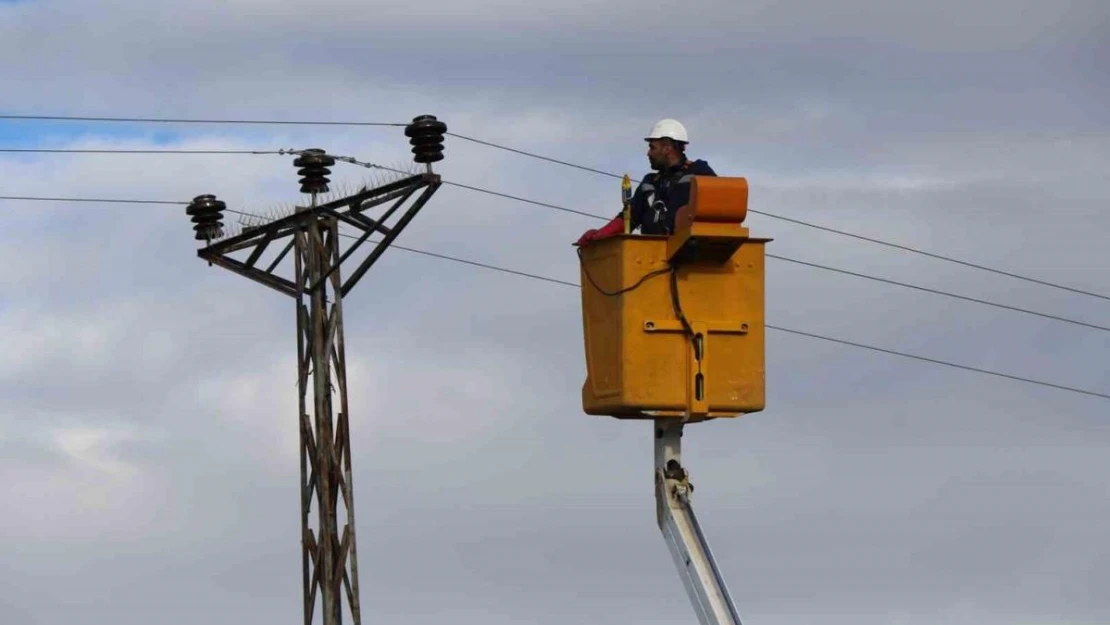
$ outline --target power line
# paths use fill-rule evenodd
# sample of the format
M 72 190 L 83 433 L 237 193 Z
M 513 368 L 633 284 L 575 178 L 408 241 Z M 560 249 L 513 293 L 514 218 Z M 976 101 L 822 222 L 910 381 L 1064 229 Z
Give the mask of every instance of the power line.
M 768 258 L 801 265 L 933 294 L 1012 311 L 1102 331 L 1110 332 L 1110 327 L 1103 326 L 1069 318 L 1036 311 L 907 283 L 837 268 L 825 265 L 768 253 Z M 59 201 L 146 204 L 168 204 L 187 205 L 189 202 L 177 201 L 122 200 L 100 198 L 61 198 L 0 196 L 0 200 Z M 477 187 L 444 181 L 444 184 L 452 184 L 468 189 L 537 205 L 594 217 L 600 216 L 550 204 L 530 200 Z M 358 165 L 403 173 L 399 170 L 357 161 L 348 157 L 336 157 Z M 261 216 L 228 208 L 227 212 L 260 219 L 266 219 Z
M 812 333 L 765 324 L 766 328 L 803 336 L 888 354 L 955 368 L 1009 379 L 1097 397 L 1110 399 L 1110 394 L 1101 393 L 1012 375 L 945 361 L 854 342 L 834 338 Z
M 576 283 L 557 279 L 496 266 L 479 262 L 413 248 L 405 247 L 394 243 L 389 246 L 413 253 L 474 266 L 485 269 L 511 274 L 533 279 L 569 286 L 576 287 L 580 286 Z M 348 237 L 354 239 L 354 235 L 342 234 L 342 236 Z M 370 241 L 376 243 L 378 241 Z
M 906 246 L 827 227 L 795 219 L 771 214 L 754 210 L 748 210 L 751 212 L 813 228 L 878 244 L 973 268 L 1038 284 L 1110 301 L 1110 296 L 1105 295 L 1020 275 L 949 257 Z
M 63 197 L 21 196 L 0 196 L 0 200 L 29 201 L 47 201 L 70 202 L 109 203 L 134 204 L 153 204 L 188 205 L 190 202 L 178 201 L 142 200 L 111 198 L 85 198 Z
M 1106 399 L 1110 399 L 1110 394 L 1091 391 L 984 369 L 874 346 L 769 324 L 764 324 L 767 329 L 793 334 L 901 357 L 959 369 L 1057 389 Z M 432 253 L 412 248 L 408 248 L 393 244 L 391 247 L 450 261 L 477 266 L 482 268 L 536 279 L 576 288 L 581 288 L 580 284 L 523 272 L 442 254 Z M 343 232 L 342 236 L 354 239 L 359 238 Z
M 789 258 L 767 253 L 767 257 L 847 275 L 939 295 L 1036 316 L 1098 330 L 1110 332 L 1110 327 L 1107 327 L 1076 320 L 1008 305 L 975 298 L 888 279 L 840 269 L 814 263 Z
M 112 117 L 64 116 L 30 115 L 12 115 L 0 114 L 0 119 L 21 120 L 64 121 L 144 123 L 176 123 L 252 125 L 312 125 L 335 126 L 362 126 L 366 127 L 383 126 L 407 126 L 408 123 L 379 122 L 329 121 L 256 120 L 252 119 L 200 119 L 166 118 Z
M 613 173 L 565 161 L 543 156 L 475 138 L 451 132 L 447 132 L 446 134 L 460 139 L 515 153 L 550 162 L 594 173 L 619 179 L 624 177 Z
M 749 209 L 749 212 L 811 228 L 850 237 L 893 248 L 1005 276 L 1071 292 L 1110 301 L 1109 296 L 1013 273 L 958 259 L 948 256 L 925 251 L 920 249 L 828 227 L 801 220 L 754 209 Z M 448 133 L 459 138 L 506 151 L 614 178 L 623 178 L 617 174 L 556 159 L 494 143 L 454 134 Z
M 199 149 L 115 149 L 80 149 L 60 148 L 56 149 L 38 148 L 0 148 L 0 153 L 82 153 L 105 154 L 201 154 L 205 155 L 224 154 L 248 154 L 252 155 L 271 154 L 280 154 L 281 151 L 238 150 L 222 149 L 203 150 Z
M 930 293 L 1031 315 L 1094 329 L 1110 332 L 1110 327 L 1107 327 L 1031 310 L 970 297 L 930 288 L 850 271 L 810 262 L 803 261 L 773 254 L 765 254 L 769 258 L 808 266 L 820 269 Z M 603 216 L 556 205 L 502 193 L 479 187 L 444 181 L 444 183 L 479 192 L 567 212 L 604 220 L 609 219 Z M 351 160 L 357 164 L 366 166 L 370 165 Z
M 173 154 L 234 155 L 246 154 L 253 155 L 288 154 L 290 150 L 200 150 L 178 149 L 70 149 L 60 148 L 56 149 L 38 148 L 0 148 L 0 153 L 60 153 L 125 154 Z M 549 203 L 538 201 L 452 181 L 442 180 L 443 184 L 482 193 L 583 216 L 604 219 L 602 216 Z M 386 170 L 406 174 L 411 173 L 370 163 L 362 162 L 352 158 L 336 156 L 337 160 L 342 160 L 366 167 Z
M 454 186 L 486 194 L 499 197 L 510 199 L 521 202 L 579 215 L 600 219 L 607 219 L 599 215 L 548 203 L 538 201 L 502 193 L 479 187 L 462 184 L 443 180 L 443 184 Z
M 115 198 L 76 198 L 25 196 L 0 196 L 0 200 L 29 201 L 47 201 L 93 203 L 139 204 L 162 205 L 179 205 L 186 206 L 191 202 L 179 201 L 156 200 L 121 199 Z M 224 211 L 242 216 L 251 217 L 262 219 L 261 216 L 251 213 L 228 208 Z
M 1012 278 L 1109 301 L 1110 296 L 1001 270 L 908 246 L 858 234 L 802 220 L 755 209 L 748 209 L 751 213 L 904 251 Z M 165 149 L 158 150 L 98 149 L 62 149 L 0 148 L 0 153 L 28 153 L 173 154 L 279 154 L 283 151 L 243 150 L 187 150 Z M 195 121 L 199 123 L 267 123 L 357 125 L 405 125 L 365 122 L 286 122 L 246 120 L 163 120 L 136 118 L 96 118 L 0 115 L 0 119 L 8 118 L 25 119 L 54 119 L 96 121 Z M 615 178 L 623 178 L 616 174 L 529 152 L 455 133 L 448 132 L 447 135 L 495 148 L 570 167 Z M 445 184 L 574 214 L 606 220 L 611 218 L 595 214 L 459 183 L 444 181 Z
M 838 343 L 855 347 L 980 373 L 1087 395 L 1110 399 L 1110 395 L 992 371 L 906 353 L 787 328 L 766 324 L 765 328 Z M 576 288 L 580 288 L 579 284 L 562 280 L 505 268 L 442 254 L 392 244 L 391 246 L 406 251 L 481 268 Z M 56 198 L 17 196 L 0 196 L 0 200 L 67 201 L 80 202 L 131 203 L 184 205 L 188 202 L 172 201 L 111 199 L 103 198 Z M 247 216 L 259 216 L 253 214 L 229 209 L 229 212 Z M 357 238 L 344 233 L 344 237 Z

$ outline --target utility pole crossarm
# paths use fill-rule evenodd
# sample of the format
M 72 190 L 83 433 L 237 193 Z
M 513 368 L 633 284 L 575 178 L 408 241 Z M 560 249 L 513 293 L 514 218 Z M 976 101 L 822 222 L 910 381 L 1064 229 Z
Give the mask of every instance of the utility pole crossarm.
M 663 534 L 685 587 L 687 594 L 702 625 L 742 625 L 722 575 L 713 557 L 707 540 L 699 525 L 690 501 L 690 494 L 693 488 L 688 479 L 688 475 L 681 463 L 681 449 L 682 423 L 659 419 L 655 423 L 655 475 L 658 525 Z

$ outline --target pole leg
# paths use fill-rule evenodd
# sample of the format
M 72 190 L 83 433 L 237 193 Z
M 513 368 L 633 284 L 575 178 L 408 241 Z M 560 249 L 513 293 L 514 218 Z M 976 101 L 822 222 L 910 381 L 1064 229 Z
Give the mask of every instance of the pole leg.
M 304 287 L 307 270 L 305 266 L 307 255 L 306 239 L 303 232 L 294 233 L 295 255 L 295 277 L 297 289 L 296 303 L 297 317 L 298 373 L 299 408 L 298 423 L 300 445 L 300 468 L 301 486 L 300 491 L 303 604 L 304 625 L 312 625 L 317 583 L 314 573 L 318 565 L 318 552 L 317 541 L 310 524 L 310 510 L 316 482 L 315 438 L 309 425 L 308 400 L 308 378 L 310 370 L 310 355 L 312 335 L 308 309 L 306 305 Z
M 299 381 L 301 412 L 301 486 L 304 606 L 305 625 L 312 625 L 316 601 L 320 598 L 322 625 L 342 625 L 343 605 L 347 605 L 354 625 L 361 624 L 357 565 L 347 389 L 339 271 L 331 268 L 337 257 L 338 225 L 321 218 L 295 234 L 297 278 Z M 317 504 L 317 526 L 315 534 L 309 524 L 312 502 Z M 339 395 L 338 415 L 334 412 L 333 392 Z M 313 414 L 308 415 L 310 376 Z M 340 525 L 339 516 L 346 517 Z M 309 291 L 309 285 L 319 285 Z

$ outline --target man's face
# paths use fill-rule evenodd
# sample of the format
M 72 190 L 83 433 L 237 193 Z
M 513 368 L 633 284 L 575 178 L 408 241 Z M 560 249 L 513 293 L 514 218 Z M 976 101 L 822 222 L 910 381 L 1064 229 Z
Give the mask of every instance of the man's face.
M 671 154 L 671 148 L 668 142 L 664 140 L 649 140 L 648 143 L 647 155 L 652 168 L 655 170 L 662 170 L 669 162 Z

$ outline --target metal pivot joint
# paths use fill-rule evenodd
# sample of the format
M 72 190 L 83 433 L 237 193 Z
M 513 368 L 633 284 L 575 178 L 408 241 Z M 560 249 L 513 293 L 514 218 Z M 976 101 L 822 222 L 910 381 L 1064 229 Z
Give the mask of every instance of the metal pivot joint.
M 684 422 L 671 419 L 656 419 L 654 423 L 655 479 L 658 524 L 671 553 L 689 598 L 702 625 L 740 625 L 741 623 L 721 573 L 713 557 L 707 540 L 697 520 L 690 500 L 693 489 L 689 476 L 681 461 L 681 440 Z

